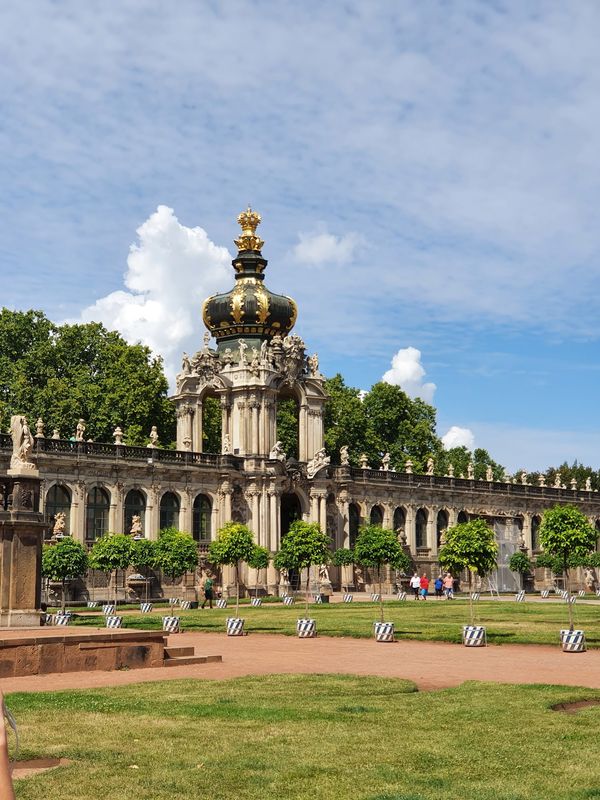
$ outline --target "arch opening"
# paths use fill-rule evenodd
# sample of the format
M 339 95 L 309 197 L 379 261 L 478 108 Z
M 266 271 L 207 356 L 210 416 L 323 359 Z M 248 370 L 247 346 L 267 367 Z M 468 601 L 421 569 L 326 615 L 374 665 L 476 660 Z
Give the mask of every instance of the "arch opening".
M 212 505 L 210 500 L 206 495 L 200 494 L 194 498 L 192 520 L 192 534 L 194 539 L 199 542 L 211 541 L 211 527 Z
M 126 496 L 124 506 L 124 532 L 128 534 L 131 530 L 134 516 L 139 516 L 143 532 L 145 532 L 145 522 L 146 500 L 144 493 L 139 490 L 131 489 Z
M 179 528 L 179 516 L 180 506 L 179 499 L 174 492 L 168 491 L 162 497 L 160 503 L 160 530 L 167 528 Z
M 54 484 L 49 490 L 46 496 L 45 505 L 45 516 L 49 524 L 48 535 L 52 534 L 53 529 L 57 513 L 65 513 L 65 534 L 70 534 L 70 520 L 71 494 L 67 487 L 59 484 Z
M 415 543 L 417 549 L 423 549 L 427 547 L 427 533 L 428 513 L 426 509 L 421 508 L 416 512 L 415 523 Z
M 370 514 L 370 525 L 383 526 L 383 521 L 384 515 L 383 510 L 378 504 L 372 507 Z
M 86 541 L 93 542 L 105 534 L 108 529 L 108 522 L 110 503 L 109 495 L 105 489 L 98 487 L 93 487 L 88 493 L 86 507 L 86 524 L 85 533 Z

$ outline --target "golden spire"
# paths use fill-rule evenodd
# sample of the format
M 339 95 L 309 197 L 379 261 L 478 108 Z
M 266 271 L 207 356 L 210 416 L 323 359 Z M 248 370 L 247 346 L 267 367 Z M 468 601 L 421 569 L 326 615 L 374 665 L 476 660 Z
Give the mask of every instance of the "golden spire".
M 256 229 L 261 221 L 261 215 L 248 206 L 247 210 L 238 215 L 237 220 L 242 229 L 241 237 L 233 241 L 240 251 L 253 251 L 260 252 L 264 243 L 256 233 Z

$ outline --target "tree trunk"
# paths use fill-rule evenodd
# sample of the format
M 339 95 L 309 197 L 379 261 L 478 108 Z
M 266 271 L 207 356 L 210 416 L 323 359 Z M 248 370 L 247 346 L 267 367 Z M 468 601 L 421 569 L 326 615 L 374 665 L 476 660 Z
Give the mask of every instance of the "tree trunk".
M 384 623 L 384 611 L 382 595 L 382 584 L 381 569 L 381 565 L 378 565 L 378 578 L 379 592 L 380 600 L 379 598 L 380 608 L 380 612 L 381 622 Z
M 239 566 L 239 562 L 235 562 L 235 574 L 236 596 L 236 617 L 239 617 L 239 571 L 238 573 Z
M 473 627 L 474 623 L 474 610 L 472 594 L 472 574 L 471 570 L 468 571 L 469 577 L 469 597 L 470 619 L 470 623 Z
M 66 579 L 62 577 L 62 587 L 61 608 L 62 612 L 64 615 L 66 608 Z
M 310 575 L 310 563 L 307 568 L 307 573 L 305 591 L 305 612 L 307 618 L 308 616 L 308 607 L 309 603 L 308 598 L 309 593 Z
M 564 563 L 564 567 L 563 572 L 565 576 L 565 580 L 567 597 L 566 597 L 568 609 L 569 621 L 569 630 L 572 632 L 574 629 L 573 610 L 571 600 L 571 596 L 569 582 L 569 572 L 566 557 Z

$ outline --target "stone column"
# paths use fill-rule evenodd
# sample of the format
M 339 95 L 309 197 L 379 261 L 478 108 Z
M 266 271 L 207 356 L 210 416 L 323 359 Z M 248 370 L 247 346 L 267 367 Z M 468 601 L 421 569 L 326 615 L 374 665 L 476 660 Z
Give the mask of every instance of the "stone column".
M 309 494 L 310 502 L 309 521 L 319 523 L 319 493 L 315 489 L 311 488 Z
M 532 514 L 529 512 L 523 512 L 523 524 L 522 537 L 526 546 L 531 556 L 532 550 L 532 531 L 531 527 L 532 523 Z
M 158 534 L 160 527 L 160 485 L 152 485 L 148 492 L 148 498 L 146 510 L 146 520 L 145 525 L 147 538 L 154 540 L 158 539 Z
M 428 508 L 427 535 L 427 547 L 429 548 L 431 556 L 437 554 L 437 509 L 433 508 Z
M 299 414 L 298 447 L 299 453 L 298 457 L 299 461 L 308 461 L 314 454 L 309 452 L 310 447 L 308 439 L 308 405 L 304 403 L 299 405 Z
M 221 436 L 221 451 L 222 453 L 224 448 L 223 446 L 226 436 L 229 435 L 231 441 L 230 420 L 230 413 L 231 407 L 228 399 L 226 395 L 222 394 L 220 397 L 221 409 L 221 425 L 222 429 Z
M 415 529 L 416 514 L 415 507 L 411 505 L 408 505 L 406 511 L 406 529 L 407 543 L 410 549 L 411 554 L 414 558 L 416 554 L 416 527 Z
M 192 441 L 192 451 L 199 452 L 203 452 L 203 404 L 201 400 L 198 400 L 193 411 L 193 416 L 192 433 L 191 437 Z M 180 445 L 178 440 L 178 449 L 183 449 L 183 440 Z
M 326 514 L 326 493 L 322 492 L 319 496 L 319 524 L 322 531 L 326 532 L 327 523 Z
M 458 515 L 458 510 L 454 508 L 450 508 L 448 511 L 449 516 L 448 521 L 448 528 L 454 527 L 457 523 Z
M 70 532 L 74 539 L 84 544 L 86 534 L 85 525 L 86 519 L 85 506 L 87 495 L 87 488 L 84 481 L 78 481 L 74 484 L 70 485 L 72 496 L 70 514 Z
M 187 488 L 181 493 L 182 497 L 182 504 L 180 510 L 180 516 L 182 529 L 192 534 L 193 525 L 192 490 Z
M 383 503 L 384 512 L 383 521 L 383 528 L 390 529 L 391 531 L 393 524 L 393 505 L 389 502 L 385 502 L 387 503 Z
M 344 490 L 338 495 L 338 508 L 339 506 L 341 516 L 342 538 L 341 546 L 345 548 L 350 548 L 349 513 L 349 500 L 347 492 Z

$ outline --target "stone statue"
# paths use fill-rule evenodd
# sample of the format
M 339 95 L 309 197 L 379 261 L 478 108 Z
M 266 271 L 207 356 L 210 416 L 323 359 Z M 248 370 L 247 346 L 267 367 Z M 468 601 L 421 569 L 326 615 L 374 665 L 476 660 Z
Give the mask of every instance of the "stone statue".
M 25 416 L 19 415 L 15 415 L 11 417 L 11 434 L 13 447 L 10 465 L 10 470 L 19 472 L 28 471 L 35 471 L 36 467 L 29 459 L 29 453 L 33 447 L 34 441 L 33 437 L 27 423 Z
M 314 478 L 319 471 L 330 463 L 330 457 L 327 457 L 325 448 L 321 448 L 316 452 L 311 460 L 307 464 L 306 472 L 308 480 Z
M 449 464 L 447 472 L 448 477 L 454 477 L 454 466 L 451 464 Z
M 363 469 L 369 469 L 368 457 L 364 452 L 360 457 L 359 462 L 360 460 L 360 467 Z
M 267 366 L 269 362 L 268 348 L 269 348 L 268 340 L 264 339 L 261 343 L 260 350 L 260 358 L 261 364 Z
M 151 431 L 149 437 L 150 441 L 147 447 L 151 448 L 155 448 L 159 446 L 159 434 L 158 436 L 157 426 L 152 426 Z
M 488 465 L 486 469 L 486 479 L 488 482 L 492 482 L 494 480 L 493 471 L 490 465 Z
M 520 474 L 520 478 L 522 486 L 523 485 L 527 485 L 527 478 L 528 476 L 526 471 L 522 470 Z
M 192 370 L 190 358 L 186 351 L 184 352 L 182 362 L 182 374 L 185 376 L 190 375 Z
M 594 587 L 594 573 L 592 569 L 587 566 L 584 570 L 584 582 L 586 587 L 588 591 L 592 591 Z
M 135 537 L 142 537 L 143 533 L 141 519 L 140 515 L 133 515 L 131 522 L 130 534 Z
M 66 516 L 65 512 L 60 512 L 60 511 L 55 514 L 54 520 L 53 531 L 53 538 L 61 538 L 65 536 L 66 522 Z
M 206 331 L 203 336 L 203 341 L 205 349 L 206 348 L 208 348 L 210 343 L 211 337 L 210 331 Z
M 44 438 L 44 425 L 43 421 L 41 417 L 39 417 L 36 423 L 36 431 L 35 438 Z
M 319 566 L 318 575 L 320 582 L 325 583 L 330 583 L 330 578 L 328 570 L 327 565 L 324 564 Z
M 245 365 L 246 361 L 245 352 L 248 347 L 244 339 L 240 339 L 238 343 L 239 353 L 239 365 L 241 366 Z
M 545 487 L 546 485 L 545 480 L 545 476 L 542 472 L 538 477 L 538 485 L 541 487 Z
M 470 461 L 467 467 L 467 479 L 472 480 L 474 479 L 474 469 L 473 465 Z
M 431 456 L 427 461 L 427 468 L 426 473 L 429 477 L 434 475 L 434 460 Z
M 83 419 L 79 419 L 76 427 L 75 440 L 78 441 L 84 441 L 84 435 L 86 427 Z
M 252 357 L 249 366 L 249 370 L 252 375 L 258 376 L 260 371 L 260 363 L 259 352 L 256 348 L 252 348 L 251 353 Z
M 57 428 L 53 429 L 52 437 L 51 438 L 56 440 L 60 439 L 60 433 L 59 429 L 55 429 Z
M 340 449 L 340 462 L 342 466 L 350 466 L 349 450 L 348 446 L 343 445 Z
M 562 488 L 561 487 L 561 481 L 560 474 L 558 471 L 555 475 L 554 484 L 553 483 L 553 488 L 558 489 Z
M 226 433 L 223 438 L 223 454 L 231 454 L 232 450 L 231 438 L 229 434 L 227 433 Z
M 577 486 L 577 480 L 574 478 L 572 478 L 570 482 L 570 487 L 572 491 L 576 491 L 578 487 Z
M 588 476 L 585 481 L 585 490 L 588 491 L 592 491 L 591 481 L 591 477 Z
M 113 432 L 114 442 L 115 444 L 120 445 L 122 444 L 123 440 L 123 432 L 119 425 L 117 426 Z
M 186 436 L 183 440 L 182 445 L 183 443 L 183 449 L 186 451 L 191 451 L 192 442 L 189 436 Z
M 319 360 L 317 352 L 307 358 L 307 364 L 310 376 L 314 377 L 319 375 Z
M 412 474 L 413 472 L 413 462 L 411 459 L 407 459 L 405 463 L 405 470 L 406 474 Z
M 382 458 L 382 461 L 380 469 L 382 471 L 389 471 L 390 465 L 390 460 L 391 460 L 389 452 L 386 452 Z
M 277 441 L 270 451 L 269 455 L 269 459 L 274 460 L 278 460 L 284 462 L 286 461 L 286 454 L 284 450 L 281 441 Z

